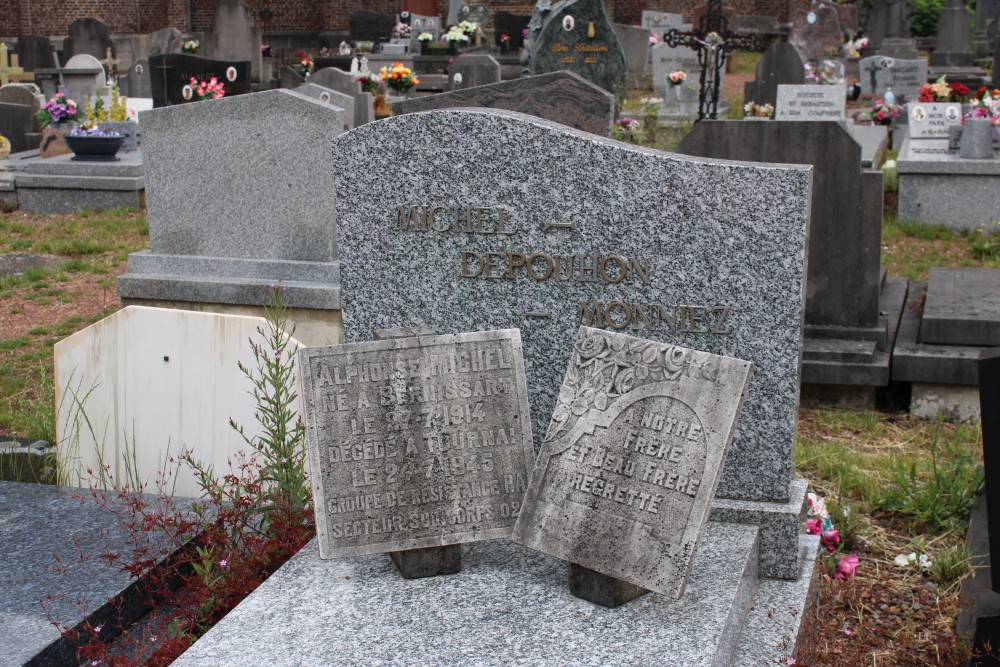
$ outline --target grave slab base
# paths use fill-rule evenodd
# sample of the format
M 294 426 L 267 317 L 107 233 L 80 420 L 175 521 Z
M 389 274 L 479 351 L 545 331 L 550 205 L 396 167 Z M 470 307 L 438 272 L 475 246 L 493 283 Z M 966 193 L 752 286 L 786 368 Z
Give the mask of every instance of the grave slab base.
M 647 590 L 623 580 L 603 574 L 574 563 L 569 563 L 569 585 L 571 594 L 580 598 L 608 608 L 616 608 L 649 592 Z

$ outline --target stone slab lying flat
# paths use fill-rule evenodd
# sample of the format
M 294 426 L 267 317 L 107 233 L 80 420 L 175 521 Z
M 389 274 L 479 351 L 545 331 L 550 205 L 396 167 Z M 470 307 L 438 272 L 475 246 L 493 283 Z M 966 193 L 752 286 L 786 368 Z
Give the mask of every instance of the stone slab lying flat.
M 650 593 L 617 609 L 601 608 L 569 594 L 567 564 L 503 540 L 463 545 L 463 572 L 444 578 L 402 580 L 386 556 L 364 556 L 321 562 L 316 543 L 310 543 L 173 663 L 174 667 L 256 666 L 405 665 L 599 665 L 603 667 L 647 665 L 730 665 L 754 588 L 757 530 L 750 526 L 710 523 L 705 532 L 686 592 L 678 601 Z
M 1000 346 L 1000 270 L 972 268 L 935 268 L 931 272 L 921 326 L 920 337 L 922 342 L 929 344 L 988 346 Z
M 0 481 L 0 643 L 0 661 L 5 665 L 21 665 L 34 659 L 39 664 L 72 664 L 73 651 L 50 620 L 57 620 L 66 627 L 75 628 L 86 622 L 96 625 L 103 623 L 93 615 L 111 597 L 120 594 L 136 581 L 131 576 L 96 559 L 103 550 L 127 549 L 131 541 L 112 513 L 97 506 L 86 490 Z M 84 611 L 77 603 L 88 599 Z M 80 560 L 80 553 L 90 556 L 91 560 Z M 62 561 L 61 567 L 54 554 Z
M 918 337 L 921 326 L 921 311 L 928 283 L 912 282 L 900 325 L 892 360 L 892 378 L 897 381 L 959 385 L 978 385 L 978 361 L 981 351 L 988 348 L 979 346 L 936 345 L 923 343 Z

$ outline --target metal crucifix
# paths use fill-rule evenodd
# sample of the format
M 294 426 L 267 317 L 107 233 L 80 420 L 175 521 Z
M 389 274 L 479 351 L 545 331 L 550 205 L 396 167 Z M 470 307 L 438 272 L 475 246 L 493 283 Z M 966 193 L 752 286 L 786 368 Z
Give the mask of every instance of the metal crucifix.
M 709 0 L 705 13 L 700 18 L 696 27 L 690 32 L 681 32 L 674 28 L 664 34 L 664 43 L 672 47 L 686 46 L 697 51 L 700 68 L 699 120 L 716 118 L 720 91 L 721 78 L 729 52 L 736 50 L 761 50 L 761 43 L 755 34 L 737 35 L 729 27 L 729 22 L 723 11 L 722 0 Z

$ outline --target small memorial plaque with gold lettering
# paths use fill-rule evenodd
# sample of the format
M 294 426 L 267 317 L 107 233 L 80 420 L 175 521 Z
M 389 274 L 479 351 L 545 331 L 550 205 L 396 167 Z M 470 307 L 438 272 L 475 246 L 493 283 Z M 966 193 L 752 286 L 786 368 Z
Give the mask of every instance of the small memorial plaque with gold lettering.
M 311 473 L 321 559 L 431 547 L 509 536 L 520 509 L 534 457 L 520 334 L 517 329 L 447 335 L 421 336 L 301 350 L 299 358 Z
M 512 539 L 524 545 L 655 592 L 679 598 L 710 507 L 751 374 L 750 362 L 582 326 Z

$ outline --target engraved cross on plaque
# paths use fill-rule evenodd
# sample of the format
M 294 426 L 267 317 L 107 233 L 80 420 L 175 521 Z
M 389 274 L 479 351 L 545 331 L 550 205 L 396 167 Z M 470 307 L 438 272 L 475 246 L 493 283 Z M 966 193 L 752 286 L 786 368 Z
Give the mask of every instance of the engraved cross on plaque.
M 699 120 L 716 118 L 720 91 L 721 77 L 728 54 L 736 49 L 751 50 L 761 50 L 762 46 L 756 35 L 737 35 L 730 29 L 728 20 L 723 11 L 722 0 L 709 0 L 705 14 L 701 16 L 697 26 L 691 32 L 681 32 L 676 29 L 669 30 L 664 36 L 664 42 L 672 47 L 686 46 L 697 51 L 700 67 Z
M 9 83 L 18 83 L 22 81 L 34 81 L 34 74 L 30 72 L 26 73 L 19 64 L 19 56 L 16 54 L 9 54 L 8 47 L 4 44 L 0 44 L 0 85 L 5 85 Z

